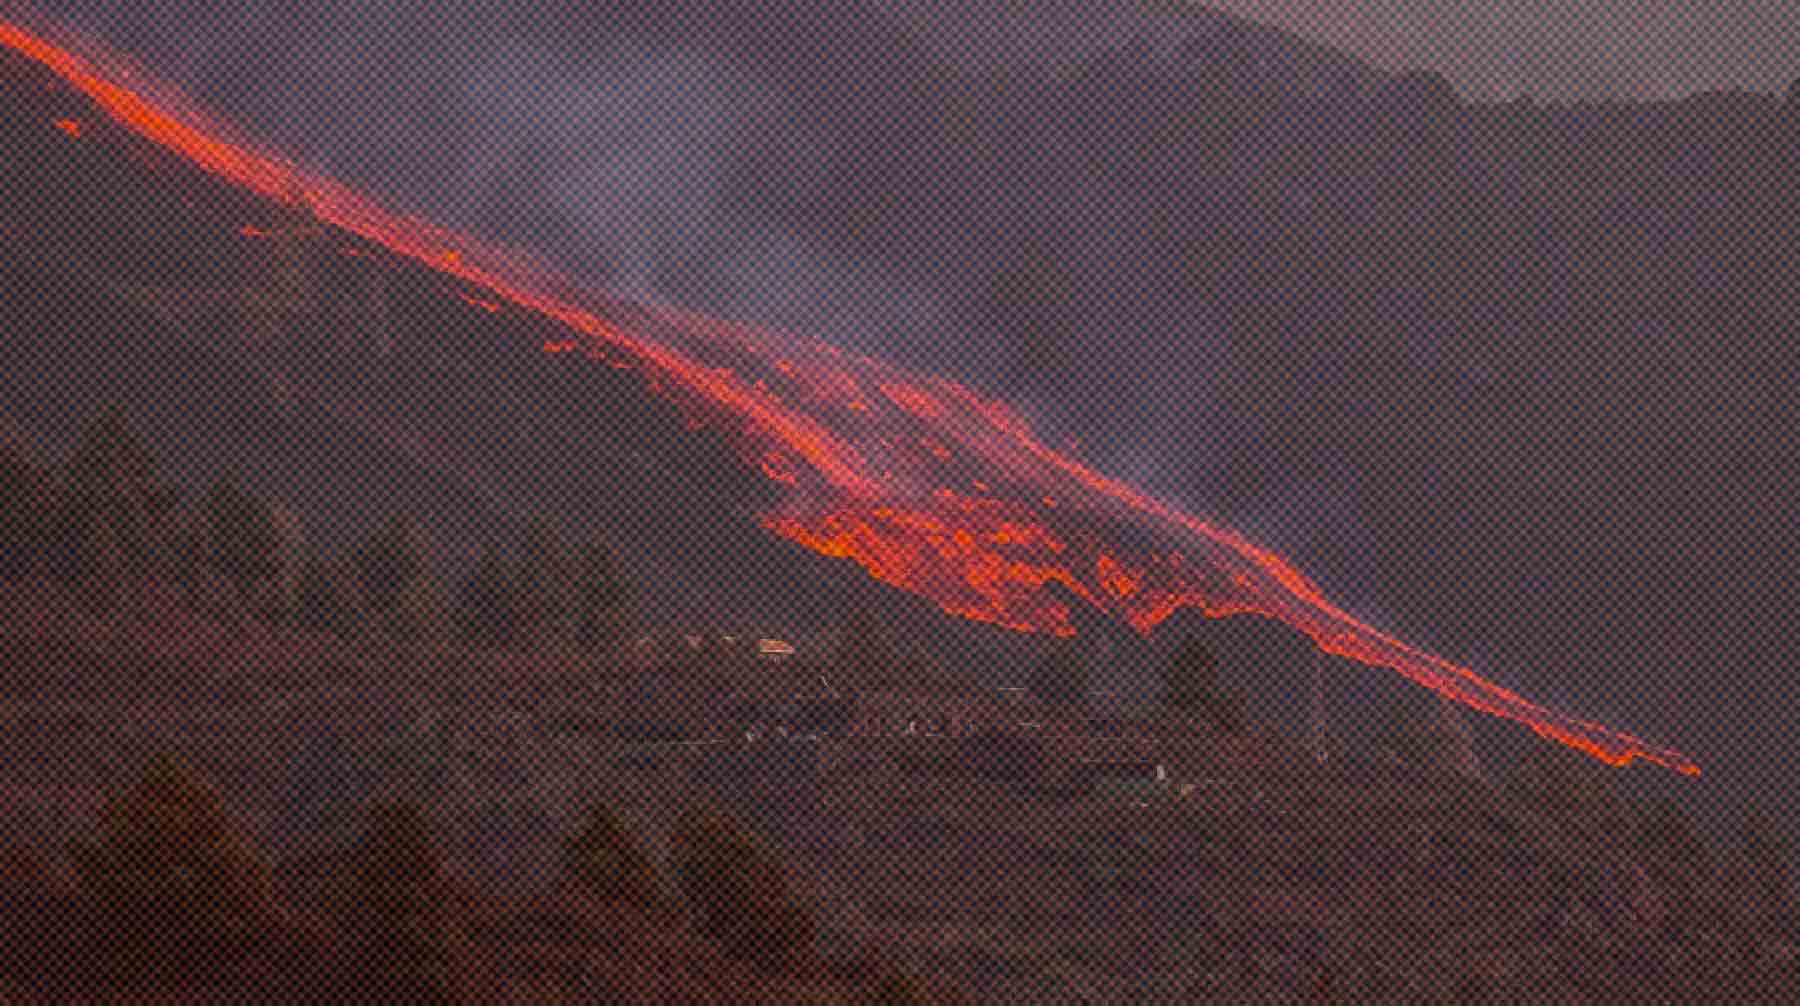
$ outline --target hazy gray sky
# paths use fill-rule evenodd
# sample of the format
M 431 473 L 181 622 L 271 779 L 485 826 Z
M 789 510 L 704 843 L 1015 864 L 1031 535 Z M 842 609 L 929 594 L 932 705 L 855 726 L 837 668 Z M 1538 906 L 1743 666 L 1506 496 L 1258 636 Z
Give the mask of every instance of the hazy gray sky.
M 1766 91 L 1782 90 L 1800 71 L 1800 4 L 1790 0 L 1304 0 L 1211 0 L 1210 6 L 1304 34 L 1339 47 L 1387 69 L 1426 65 L 1446 71 L 1469 94 L 1511 93 L 1522 88 L 1546 95 L 1620 94 L 1634 96 L 1681 94 L 1701 89 L 1734 86 Z
M 1157 36 L 1180 28 L 1184 18 L 1203 24 L 1207 9 L 1239 15 L 1344 50 L 1383 69 L 1426 67 L 1445 71 L 1468 96 L 1510 95 L 1523 89 L 1546 97 L 1604 96 L 1657 97 L 1730 86 L 1781 92 L 1800 72 L 1800 4 L 1792 0 L 1206 0 L 1200 4 L 1179 0 L 878 0 L 878 4 L 906 21 L 942 49 L 991 52 L 997 49 L 1056 61 L 1076 54 L 1069 46 L 1091 49 L 1125 42 L 1133 33 Z

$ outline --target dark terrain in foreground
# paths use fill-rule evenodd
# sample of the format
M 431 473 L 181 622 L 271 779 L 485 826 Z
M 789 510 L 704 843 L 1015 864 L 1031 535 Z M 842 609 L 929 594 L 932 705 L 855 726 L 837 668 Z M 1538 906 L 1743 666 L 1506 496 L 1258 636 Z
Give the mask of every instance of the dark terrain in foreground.
M 499 655 L 256 629 L 235 635 L 154 588 L 132 610 L 97 619 L 56 584 L 8 583 L 0 607 L 0 840 L 12 848 L 0 893 L 0 998 L 94 996 L 113 984 L 115 915 L 71 874 L 70 849 L 96 836 L 108 787 L 128 787 L 164 752 L 192 763 L 275 866 L 269 927 L 176 984 L 179 1001 L 367 997 L 382 985 L 357 963 L 356 905 L 344 903 L 372 802 L 400 795 L 420 801 L 442 846 L 447 876 L 421 884 L 480 998 L 509 983 L 525 1001 L 891 1002 L 868 955 L 986 1001 L 1015 1003 L 1209 1001 L 1790 1002 L 1796 1000 L 1792 900 L 1773 899 L 1737 853 L 1707 854 L 1655 810 L 1611 796 L 1603 769 L 1550 752 L 1551 784 L 1476 782 L 1438 771 L 1339 758 L 1322 767 L 1266 729 L 1235 738 L 1146 711 L 1135 742 L 1106 738 L 1079 712 L 1049 716 L 1051 764 L 1127 754 L 1167 765 L 1170 784 L 1073 795 L 1050 773 L 1007 779 L 920 771 L 975 755 L 947 737 L 882 735 L 736 746 L 745 696 L 776 705 L 813 685 L 722 659 L 651 672 L 616 660 Z M 513 498 L 604 503 L 652 608 L 671 608 L 700 584 L 713 594 L 697 611 L 748 610 L 773 623 L 834 617 L 863 579 L 759 534 L 750 519 L 767 487 L 624 378 L 594 367 L 574 374 L 539 350 L 549 326 L 534 319 L 492 319 L 431 270 L 393 261 L 393 347 L 378 352 L 345 311 L 284 345 L 251 347 L 231 324 L 173 325 L 112 292 L 120 282 L 214 289 L 255 282 L 265 268 L 239 231 L 271 211 L 95 118 L 91 106 L 6 56 L 5 192 L 0 269 L 8 352 L 4 406 L 34 428 L 62 431 L 99 396 L 128 397 L 191 471 L 235 466 L 306 511 L 314 528 L 347 538 L 376 506 L 418 506 L 450 542 L 477 541 L 513 518 L 469 483 L 508 486 Z M 1412 105 L 1246 104 L 1257 120 L 1179 125 L 1184 148 L 1260 149 L 1248 139 L 1313 125 L 1312 202 L 1288 202 L 1251 170 L 1238 190 L 1155 159 L 1118 174 L 1144 193 L 1143 218 L 1191 217 L 1165 241 L 1209 319 L 1258 331 L 1358 334 L 1416 309 L 1422 325 L 1497 286 L 1535 290 L 1497 330 L 1565 331 L 1595 347 L 1627 346 L 1664 387 L 1686 388 L 1690 339 L 1629 342 L 1624 321 L 1641 313 L 1663 331 L 1782 331 L 1795 303 L 1773 271 L 1794 231 L 1766 223 L 1791 217 L 1793 105 L 1734 95 L 1643 109 L 1473 108 L 1428 91 Z M 688 909 L 640 911 L 571 888 L 556 854 L 595 802 L 618 809 L 655 861 L 671 861 L 681 814 L 720 801 L 763 837 L 819 933 L 776 970 L 733 959 Z M 1708 434 L 1730 448 L 1654 462 L 1705 491 L 1708 520 L 1746 527 L 1793 447 L 1751 436 L 1792 394 L 1768 365 L 1742 419 Z M 1018 669 L 981 651 L 982 633 L 886 594 L 887 606 L 988 686 Z M 1401 400 L 1435 431 L 1446 412 L 1504 415 L 1497 391 L 1432 381 Z M 992 323 L 1037 336 L 1066 308 L 1054 290 L 1010 299 Z M 346 257 L 314 278 L 334 311 L 354 302 L 360 260 Z M 1748 135 L 1763 137 L 1736 187 L 1698 184 Z M 939 685 L 912 703 L 996 701 L 977 684 Z M 1597 247 L 1591 235 L 1629 235 L 1650 206 L 1664 239 Z M 434 460 L 393 446 L 423 429 L 460 451 Z M 1636 149 L 1645 136 L 1667 144 L 1588 173 L 1589 149 Z M 1075 94 L 1120 92 L 1104 64 L 1066 85 Z M 1494 474 L 1450 497 L 1526 495 Z M 1255 227 L 1254 206 L 1295 219 L 1291 228 Z M 1483 617 L 1536 627 L 1503 604 L 1482 604 Z M 297 405 L 276 406 L 275 375 L 298 388 Z M 1486 265 L 1451 276 L 1439 267 L 1446 254 Z M 645 734 L 715 743 L 646 749 Z M 66 115 L 87 124 L 78 139 L 53 124 Z M 192 437 L 196 418 L 231 437 Z M 1737 623 L 1767 633 L 1755 606 Z M 1284 394 L 1241 393 L 1281 409 Z M 670 721 L 642 729 L 646 708 Z
M 769 665 L 722 660 L 673 671 L 365 642 L 260 630 L 237 636 L 149 600 L 146 616 L 95 620 L 52 585 L 8 585 L 4 603 L 1 802 L 11 856 L 2 899 L 10 989 L 82 980 L 84 897 L 69 878 L 65 849 L 94 835 L 104 788 L 130 785 L 157 754 L 174 752 L 215 784 L 251 845 L 269 850 L 290 929 L 187 991 L 181 1001 L 231 1001 L 251 986 L 276 999 L 340 972 L 333 881 L 344 880 L 371 800 L 417 796 L 440 837 L 477 973 L 510 982 L 527 1001 L 660 1002 L 860 1002 L 849 962 L 872 957 L 989 1002 L 1407 1002 L 1790 1002 L 1797 991 L 1792 910 L 1757 894 L 1739 857 L 1699 857 L 1658 835 L 1644 812 L 1606 794 L 1605 776 L 1552 757 L 1561 784 L 1499 786 L 1414 767 L 1339 759 L 1323 765 L 1264 731 L 1229 738 L 1169 714 L 1146 713 L 1120 738 L 1096 738 L 1078 716 L 1046 724 L 1049 761 L 1143 753 L 1168 766 L 1169 786 L 1075 794 L 1021 779 L 948 776 L 914 768 L 908 754 L 968 741 L 892 734 L 688 746 L 633 743 L 629 698 L 656 674 L 692 714 L 673 728 L 697 740 L 722 740 L 746 706 L 801 686 Z M 818 927 L 817 959 L 774 976 L 730 959 L 682 917 L 605 904 L 572 889 L 558 866 L 557 851 L 595 802 L 615 808 L 658 862 L 670 859 L 670 834 L 687 808 L 721 803 L 765 839 Z M 730 766 L 733 758 L 778 766 L 766 774 Z

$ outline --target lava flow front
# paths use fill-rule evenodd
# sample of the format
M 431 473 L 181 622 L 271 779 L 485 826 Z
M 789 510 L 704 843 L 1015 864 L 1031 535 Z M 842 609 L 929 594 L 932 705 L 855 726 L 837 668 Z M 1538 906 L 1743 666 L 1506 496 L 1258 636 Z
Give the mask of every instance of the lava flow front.
M 1021 630 L 1071 635 L 1070 612 L 1046 587 L 1052 583 L 1146 632 L 1185 606 L 1214 617 L 1249 612 L 1278 619 L 1309 635 L 1325 651 L 1391 670 L 1475 709 L 1521 722 L 1541 734 L 1620 766 L 1642 758 L 1692 775 L 1700 770 L 1688 757 L 1608 728 L 1548 710 L 1459 666 L 1378 631 L 1337 607 L 1285 560 L 1226 529 L 1186 515 L 1047 446 L 1009 409 L 947 379 L 919 375 L 818 342 L 660 307 L 618 304 L 544 267 L 432 224 L 384 210 L 372 200 L 236 138 L 173 92 L 88 44 L 81 49 L 0 21 L 0 42 L 53 70 L 115 121 L 234 184 L 280 199 L 299 189 L 320 219 L 487 291 L 469 302 L 490 312 L 506 303 L 553 318 L 571 330 L 573 341 L 545 344 L 546 352 L 583 356 L 641 374 L 650 389 L 678 401 L 691 421 L 730 431 L 745 461 L 765 473 L 783 501 L 761 517 L 766 529 L 818 552 L 853 560 L 879 580 L 930 599 L 952 614 Z

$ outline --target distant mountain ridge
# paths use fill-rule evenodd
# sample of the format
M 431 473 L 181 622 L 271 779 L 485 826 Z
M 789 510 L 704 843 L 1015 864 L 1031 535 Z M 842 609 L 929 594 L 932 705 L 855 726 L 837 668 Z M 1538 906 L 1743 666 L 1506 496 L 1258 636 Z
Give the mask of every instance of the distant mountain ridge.
M 1356 57 L 1313 40 L 1201 4 L 1167 0 L 1125 0 L 1121 2 L 1074 0 L 1022 3 L 1015 0 L 874 0 L 873 5 L 942 57 L 978 72 L 1024 71 L 1060 74 L 1111 48 L 1129 49 L 1137 45 L 1165 54 L 1192 45 L 1191 55 L 1228 52 L 1249 64 L 1261 60 L 1285 73 L 1304 93 L 1326 93 L 1342 87 L 1372 88 L 1387 75 Z
M 920 361 L 1045 417 L 1039 429 L 1079 435 L 1094 466 L 1175 497 L 1302 561 L 1309 575 L 1383 628 L 1511 668 L 1519 688 L 1671 739 L 1688 731 L 1681 702 L 1629 683 L 1639 667 L 1773 667 L 1784 636 L 1785 579 L 1765 521 L 1788 496 L 1795 439 L 1779 437 L 1789 403 L 1793 320 L 1794 159 L 1784 156 L 1800 117 L 1760 97 L 1724 95 L 1703 102 L 1571 107 L 1253 101 L 1174 71 L 1172 52 L 1140 60 L 1121 53 L 1077 74 L 976 98 L 923 85 L 895 104 L 871 80 L 943 81 L 893 25 L 859 20 L 856 4 L 784 4 L 758 25 L 747 3 L 721 3 L 744 27 L 740 50 L 765 62 L 815 44 L 782 28 L 789 13 L 862 32 L 833 57 L 867 88 L 792 76 L 808 121 L 850 130 L 817 150 L 757 149 L 725 174 L 721 231 L 770 226 L 795 244 L 834 244 L 936 273 L 952 310 L 923 323 L 902 301 L 890 325 L 858 326 L 880 354 Z M 10 145 L 9 192 L 49 181 L 65 201 L 8 207 L 113 247 L 136 240 L 104 178 L 83 175 L 78 144 L 29 111 L 6 123 Z M 491 337 L 505 326 L 419 274 L 399 286 L 440 377 L 557 372 L 534 350 Z M 665 7 L 570 5 L 554 31 L 600 38 L 681 28 Z M 565 453 L 526 439 L 497 450 L 476 409 L 464 417 L 468 452 L 519 475 L 526 496 Z M 752 513 L 758 475 L 706 462 L 664 466 L 718 488 L 724 514 Z M 707 549 L 662 501 L 681 481 L 645 482 L 621 495 L 653 527 Z M 670 298 L 731 317 L 754 317 L 733 294 L 781 289 L 788 272 L 738 272 L 716 300 Z M 85 395 L 97 385 L 49 325 L 31 323 L 31 350 Z M 221 258 L 186 238 L 115 252 L 177 271 Z M 762 583 L 807 583 L 728 559 L 705 576 L 753 599 Z M 455 402 L 419 372 L 379 384 L 392 407 Z M 571 381 L 569 419 L 546 424 L 550 440 L 594 423 L 595 388 Z M 631 430 L 639 388 L 619 383 L 600 437 Z M 745 256 L 728 242 L 717 262 L 677 261 L 697 288 Z M 1779 764 L 1725 736 L 1718 760 L 1756 773 Z M 18 311 L 55 288 L 26 271 L 9 288 Z M 558 498 L 593 499 L 592 473 L 571 473 Z M 945 126 L 938 113 L 967 101 L 984 114 Z M 803 100 L 833 88 L 862 94 L 851 106 Z M 154 355 L 108 365 L 134 376 L 156 373 Z M 420 149 L 436 161 L 461 148 L 449 134 Z M 135 193 L 159 192 L 148 167 L 122 182 Z M 859 349 L 829 325 L 792 326 Z M 742 523 L 731 526 L 750 547 L 776 549 Z M 8 398 L 43 399 L 44 390 L 10 386 Z M 207 223 L 228 237 L 241 218 Z M 623 27 L 602 14 L 635 9 Z

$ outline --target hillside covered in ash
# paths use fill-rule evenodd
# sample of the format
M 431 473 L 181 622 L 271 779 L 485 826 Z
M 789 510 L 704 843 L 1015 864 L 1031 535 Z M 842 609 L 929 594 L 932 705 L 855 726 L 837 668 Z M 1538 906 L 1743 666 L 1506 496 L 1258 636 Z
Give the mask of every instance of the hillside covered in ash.
M 1468 724 L 1385 675 L 1332 673 L 1329 758 L 1305 746 L 1311 644 L 1267 620 L 1178 617 L 1147 641 L 1067 597 L 1079 635 L 1066 645 L 971 624 L 762 531 L 771 481 L 626 369 L 564 351 L 566 332 L 475 287 L 220 181 L 116 126 L 38 65 L 0 51 L 0 417 L 0 842 L 0 930 L 35 936 L 0 953 L 0 993 L 57 997 L 174 986 L 192 997 L 334 993 L 374 972 L 476 1002 L 498 985 L 547 1002 L 649 994 L 700 1002 L 1562 1001 L 1792 1001 L 1797 947 L 1780 745 L 1742 723 L 1785 714 L 1786 691 L 1754 703 L 1753 672 L 1785 653 L 1787 571 L 1772 520 L 1792 481 L 1793 310 L 1795 99 L 1728 93 L 1643 105 L 1468 105 L 1433 74 L 1385 76 L 1265 34 L 1228 33 L 943 93 L 914 52 L 842 122 L 822 105 L 805 127 L 837 138 L 817 161 L 766 137 L 727 172 L 724 231 L 770 227 L 878 270 L 930 275 L 931 304 L 968 343 L 956 374 L 1031 406 L 1047 435 L 1080 434 L 1096 462 L 1266 531 L 1406 626 L 1506 653 L 1526 691 L 1675 737 L 1713 695 L 1704 781 L 1618 773 L 1485 719 Z M 803 323 L 754 293 L 786 255 L 728 241 L 652 270 L 658 292 Z M 580 241 L 530 176 L 509 175 L 475 204 L 501 238 Z M 665 316 L 619 296 L 580 290 L 608 318 L 656 334 Z M 940 367 L 942 344 L 897 336 L 880 351 Z M 906 49 L 905 40 L 861 24 L 863 53 Z M 820 81 L 762 64 L 799 101 Z M 654 41 L 682 28 L 650 16 L 633 30 Z M 420 114 L 415 152 L 447 149 Z
M 794 710 L 823 700 L 815 678 L 857 681 L 848 666 L 782 668 L 720 652 L 647 668 L 539 648 L 396 640 L 384 628 L 345 639 L 299 625 L 230 627 L 157 590 L 109 611 L 84 594 L 41 579 L 6 583 L 0 638 L 7 670 L 0 710 L 1 892 L 0 985 L 29 1002 L 103 988 L 285 997 L 343 982 L 410 981 L 472 1003 L 499 982 L 530 1001 L 608 1002 L 656 991 L 696 1002 L 840 1002 L 1445 1002 L 1788 1002 L 1795 993 L 1798 939 L 1785 842 L 1765 818 L 1724 847 L 1701 839 L 1686 806 L 1622 798 L 1604 765 L 1546 746 L 1514 771 L 1486 770 L 1440 723 L 1416 723 L 1381 761 L 1337 753 L 1327 762 L 1253 721 L 1170 708 L 1105 718 L 1050 698 L 1006 699 L 956 681 L 874 683 L 839 695 L 853 712 L 821 733 Z M 722 814 L 784 878 L 751 870 L 721 905 L 707 899 L 696 815 Z M 611 822 L 598 833 L 600 882 L 569 851 L 599 807 Z M 370 958 L 371 924 L 410 934 Z M 200 961 L 176 955 L 175 935 L 217 949 Z M 915 998 L 881 999 L 889 980 Z
M 535 514 L 553 515 L 575 534 L 601 534 L 665 624 L 757 625 L 789 632 L 818 632 L 860 602 L 920 626 L 920 634 L 976 650 L 1019 643 L 950 618 L 763 532 L 755 519 L 771 500 L 766 478 L 741 463 L 715 431 L 695 431 L 681 411 L 646 391 L 644 376 L 575 355 L 552 355 L 568 334 L 549 320 L 495 306 L 485 293 L 331 228 L 314 228 L 295 249 L 270 236 L 292 222 L 293 208 L 237 190 L 105 120 L 45 70 L 7 53 L 6 98 L 21 114 L 9 115 L 5 189 L 30 196 L 7 202 L 3 309 L 15 362 L 0 402 L 11 420 L 52 446 L 73 443 L 80 419 L 108 401 L 126 405 L 177 480 L 199 487 L 225 469 L 294 509 L 321 555 L 346 549 L 363 530 L 402 510 L 438 541 L 457 543 L 440 554 L 451 581 L 472 567 L 482 545 L 512 539 Z M 306 304 L 290 314 L 246 305 L 277 277 L 297 276 Z M 616 320 L 654 331 L 655 317 L 620 301 L 606 306 Z
M 0 443 L 0 926 L 25 936 L 0 955 L 0 985 L 29 1002 L 108 992 L 196 1001 L 254 994 L 287 1001 L 380 983 L 443 1001 L 485 1002 L 501 987 L 528 1001 L 608 1002 L 653 993 L 695 1002 L 1226 1002 L 1706 1001 L 1787 1002 L 1800 976 L 1790 848 L 1777 822 L 1759 812 L 1724 846 L 1703 837 L 1687 804 L 1623 794 L 1614 769 L 1546 741 L 1515 767 L 1486 766 L 1455 706 L 1395 726 L 1375 759 L 1286 735 L 1255 716 L 1198 634 L 1156 671 L 1161 691 L 1150 705 L 1106 702 L 1072 647 L 1020 671 L 1024 691 L 985 688 L 967 666 L 919 663 L 867 612 L 851 618 L 835 656 L 774 659 L 742 638 L 692 636 L 643 649 L 618 571 L 534 521 L 512 562 L 491 550 L 448 592 L 405 521 L 379 526 L 341 560 L 299 559 L 281 510 L 226 476 L 206 491 L 190 524 L 122 412 L 109 408 L 90 421 L 71 456 L 51 463 L 16 433 Z

